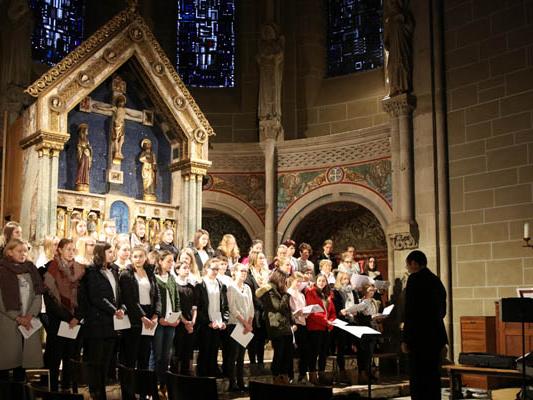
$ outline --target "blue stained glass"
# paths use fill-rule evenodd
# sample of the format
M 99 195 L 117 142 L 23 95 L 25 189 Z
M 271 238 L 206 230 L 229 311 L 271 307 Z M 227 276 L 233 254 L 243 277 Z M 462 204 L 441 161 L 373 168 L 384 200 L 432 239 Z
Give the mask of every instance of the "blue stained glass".
M 363 70 L 368 70 L 383 66 L 383 0 L 328 0 L 328 76 L 337 76 Z
M 190 86 L 201 87 L 235 87 L 235 0 L 178 0 L 177 37 L 177 68 L 185 83 Z
M 33 59 L 48 65 L 53 65 L 60 61 L 81 43 L 83 36 L 83 26 L 84 0 L 29 0 L 30 6 L 34 12 L 35 20 L 35 24 L 32 39 L 32 47 Z

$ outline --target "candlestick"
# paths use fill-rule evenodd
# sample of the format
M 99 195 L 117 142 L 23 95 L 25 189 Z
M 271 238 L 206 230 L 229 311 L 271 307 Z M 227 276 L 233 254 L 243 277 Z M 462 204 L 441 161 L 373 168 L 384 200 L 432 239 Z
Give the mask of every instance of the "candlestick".
M 529 230 L 529 223 L 527 222 L 525 223 L 524 224 L 524 231 L 523 238 L 526 239 L 530 239 Z

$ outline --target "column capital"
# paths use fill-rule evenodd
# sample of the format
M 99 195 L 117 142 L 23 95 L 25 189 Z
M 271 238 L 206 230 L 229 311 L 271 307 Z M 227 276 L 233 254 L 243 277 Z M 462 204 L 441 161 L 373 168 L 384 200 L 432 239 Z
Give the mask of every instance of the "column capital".
M 416 97 L 410 94 L 406 93 L 402 93 L 391 97 L 385 97 L 382 101 L 383 109 L 392 116 L 408 115 L 415 109 L 416 105 Z
M 391 241 L 392 247 L 395 251 L 414 249 L 418 248 L 419 231 L 417 223 L 413 221 L 409 222 L 396 221 L 391 224 L 387 229 L 387 235 Z
M 59 156 L 59 154 L 63 149 L 65 143 L 70 139 L 70 134 L 61 132 L 40 130 L 35 133 L 22 139 L 19 144 L 23 150 L 34 146 L 35 150 L 38 152 L 40 157 L 45 156 L 54 157 Z
M 203 160 L 196 160 L 186 159 L 184 160 L 180 160 L 172 163 L 169 168 L 171 172 L 180 171 L 185 175 L 192 175 L 194 174 L 204 176 L 207 174 L 207 169 L 213 164 L 209 161 Z
M 273 117 L 271 118 L 264 118 L 259 120 L 259 127 L 260 141 L 262 142 L 268 139 L 272 139 L 276 141 L 283 138 L 284 132 L 283 127 L 281 123 L 281 119 L 278 117 Z

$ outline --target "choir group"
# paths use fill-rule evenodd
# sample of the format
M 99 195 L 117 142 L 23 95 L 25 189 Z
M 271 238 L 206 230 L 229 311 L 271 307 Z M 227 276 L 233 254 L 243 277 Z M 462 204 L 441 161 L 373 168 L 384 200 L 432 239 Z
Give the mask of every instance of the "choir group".
M 233 234 L 225 234 L 217 248 L 212 248 L 208 232 L 201 229 L 196 232 L 190 246 L 179 250 L 174 243 L 174 230 L 170 227 L 160 233 L 160 243 L 153 246 L 144 239 L 142 221 L 137 221 L 130 234 L 117 235 L 110 230 L 97 239 L 84 228 L 81 220 L 73 238 L 46 238 L 43 251 L 33 263 L 29 257 L 29 244 L 23 240 L 20 224 L 8 222 L 3 230 L 0 266 L 0 334 L 1 339 L 0 379 L 25 380 L 25 368 L 45 367 L 50 369 L 51 390 L 69 390 L 72 384 L 72 360 L 80 359 L 96 368 L 97 372 L 89 387 L 93 399 L 105 399 L 105 384 L 116 376 L 117 366 L 156 370 L 162 395 L 166 394 L 166 374 L 167 370 L 186 375 L 224 377 L 229 380 L 228 392 L 246 392 L 243 363 L 247 349 L 251 372 L 263 371 L 265 347 L 269 340 L 273 350 L 271 369 L 274 383 L 294 382 L 319 384 L 324 376 L 327 357 L 335 353 L 340 377 L 346 374 L 345 356 L 355 350 L 358 364 L 366 367 L 371 356 L 364 341 L 336 327 L 338 321 L 381 329 L 381 289 L 386 286 L 377 284 L 382 278 L 374 257 L 360 259 L 351 245 L 339 257 L 333 256 L 333 241 L 325 239 L 321 253 L 312 263 L 313 250 L 310 245 L 287 240 L 278 247 L 276 256 L 269 265 L 261 240 L 254 240 L 247 256 L 242 258 Z M 196 369 L 192 368 L 194 350 L 198 350 Z M 361 380 L 368 379 L 363 368 L 359 368 Z M 222 349 L 222 365 L 218 365 L 218 353 Z M 293 366 L 293 358 L 298 358 L 296 375 Z M 47 335 L 42 335 L 39 328 L 42 324 Z M 46 347 L 42 353 L 42 337 Z

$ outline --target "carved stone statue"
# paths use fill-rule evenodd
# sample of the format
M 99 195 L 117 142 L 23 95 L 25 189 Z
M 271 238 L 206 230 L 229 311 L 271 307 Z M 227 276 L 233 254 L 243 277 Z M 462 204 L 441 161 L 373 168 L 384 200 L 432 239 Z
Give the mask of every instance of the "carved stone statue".
M 285 39 L 280 33 L 278 26 L 273 22 L 262 25 L 261 34 L 261 38 L 259 44 L 259 53 L 257 57 L 257 61 L 259 65 L 260 78 L 258 114 L 260 120 L 271 119 L 276 119 L 281 121 L 281 94 L 283 70 L 284 51 Z
M 112 156 L 114 161 L 123 159 L 122 146 L 124 142 L 125 134 L 125 119 L 126 111 L 125 106 L 126 100 L 123 95 L 119 95 L 115 100 L 115 105 L 113 109 L 113 113 L 112 132 L 111 136 L 112 144 Z
M 23 90 L 31 83 L 32 62 L 31 43 L 31 37 L 33 30 L 33 24 L 32 13 L 27 0 L 6 0 L 0 2 L 0 6 L 2 10 L 0 14 L 0 91 L 1 97 L 6 97 L 9 101 L 24 102 Z
M 152 144 L 151 140 L 147 139 L 143 139 L 141 143 L 142 152 L 139 157 L 139 160 L 142 164 L 143 197 L 145 201 L 155 201 L 156 199 L 155 191 L 156 187 L 156 180 L 157 164 L 156 157 L 152 149 Z
M 388 54 L 387 73 L 390 87 L 389 96 L 410 92 L 412 88 L 412 43 L 414 27 L 414 21 L 408 7 L 409 0 L 386 0 L 384 4 L 384 44 Z
M 79 135 L 77 147 L 77 158 L 78 164 L 75 185 L 76 183 L 76 191 L 89 192 L 90 176 L 90 169 L 92 165 L 93 151 L 88 139 L 88 126 L 85 122 L 79 125 L 78 132 Z

